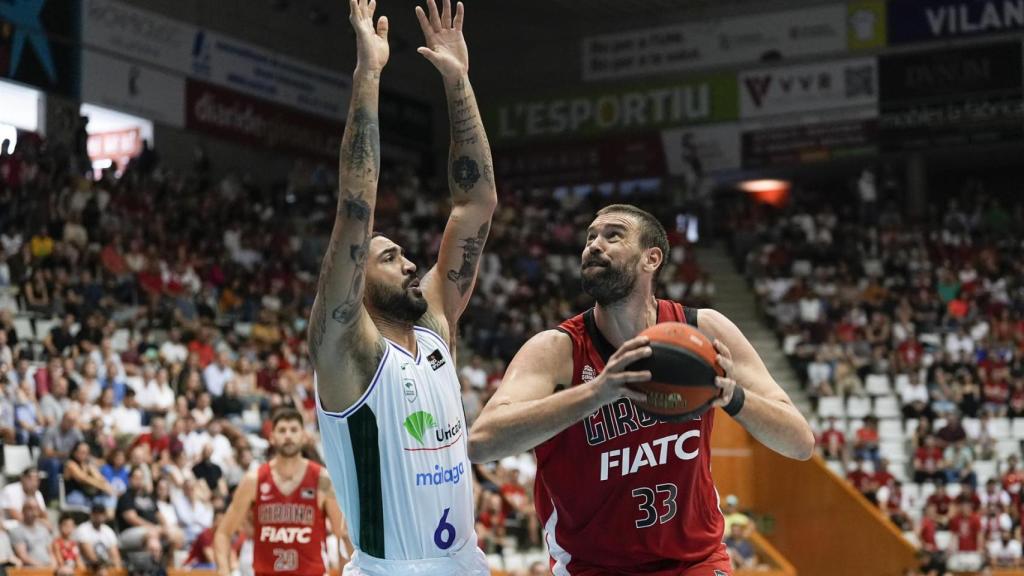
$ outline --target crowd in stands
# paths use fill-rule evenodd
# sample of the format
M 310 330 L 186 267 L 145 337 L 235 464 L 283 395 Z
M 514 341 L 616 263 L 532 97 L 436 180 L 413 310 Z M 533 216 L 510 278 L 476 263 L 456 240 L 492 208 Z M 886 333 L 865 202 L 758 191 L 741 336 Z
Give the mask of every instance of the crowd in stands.
M 300 161 L 283 182 L 259 186 L 244 174 L 212 178 L 209 163 L 200 152 L 192 169 L 179 172 L 162 167 L 152 150 L 118 174 L 111 168 L 94 177 L 79 156 L 26 134 L 13 152 L 0 155 L 0 439 L 8 447 L 23 447 L 24 461 L 4 463 L 4 470 L 16 470 L 0 494 L 0 566 L 90 567 L 98 572 L 123 564 L 210 566 L 212 533 L 230 495 L 245 473 L 267 457 L 268 412 L 279 405 L 294 405 L 305 413 L 310 457 L 318 450 L 312 373 L 304 341 L 319 266 L 333 222 L 337 182 L 329 169 Z M 461 322 L 459 369 L 469 426 L 500 382 L 505 365 L 527 338 L 590 306 L 577 276 L 585 229 L 597 207 L 617 198 L 536 190 L 503 190 L 474 296 Z M 475 469 L 480 546 L 490 553 L 541 547 L 541 534 L 531 497 L 536 465 L 530 453 Z M 448 209 L 445 187 L 428 183 L 407 166 L 384 164 L 377 206 L 377 229 L 401 244 L 422 273 L 435 258 Z M 660 294 L 697 304 L 710 302 L 715 288 L 675 230 Z M 522 567 L 522 575 L 543 573 L 546 562 Z M 244 569 L 246 552 L 241 538 L 234 545 Z
M 1022 204 L 1005 205 L 997 198 L 980 195 L 961 205 L 955 200 L 937 204 L 927 216 L 911 220 L 892 205 L 865 204 L 861 207 L 797 202 L 779 213 L 736 212 L 734 247 L 759 298 L 762 310 L 777 331 L 785 352 L 816 406 L 819 451 L 869 500 L 874 503 L 921 548 L 925 567 L 938 573 L 950 570 L 1022 565 L 1021 534 L 1024 476 L 1019 461 L 1024 428 L 1024 248 L 1017 225 L 1024 217 Z

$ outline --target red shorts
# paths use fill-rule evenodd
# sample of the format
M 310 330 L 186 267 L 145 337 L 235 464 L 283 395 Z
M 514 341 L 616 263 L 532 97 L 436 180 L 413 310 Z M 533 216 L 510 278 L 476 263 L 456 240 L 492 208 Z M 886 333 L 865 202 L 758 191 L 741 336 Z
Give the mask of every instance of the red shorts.
M 606 568 L 586 566 L 575 566 L 571 564 L 569 572 L 572 576 L 621 576 L 625 574 L 632 576 L 732 576 L 733 572 L 730 558 L 725 545 L 721 544 L 719 548 L 705 559 L 695 564 L 683 567 L 661 568 L 653 571 L 647 570 L 620 570 L 610 571 Z

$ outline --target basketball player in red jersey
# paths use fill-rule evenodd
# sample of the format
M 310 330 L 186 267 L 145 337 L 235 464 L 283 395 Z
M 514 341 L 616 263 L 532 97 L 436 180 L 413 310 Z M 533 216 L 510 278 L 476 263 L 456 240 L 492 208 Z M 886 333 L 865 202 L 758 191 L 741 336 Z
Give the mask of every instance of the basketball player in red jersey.
M 732 572 L 723 540 L 724 522 L 710 471 L 710 439 L 715 411 L 706 412 L 700 419 L 679 423 L 661 422 L 637 409 L 633 402 L 645 397 L 627 384 L 651 380 L 649 371 L 628 371 L 629 364 L 652 353 L 647 339 L 636 335 L 656 322 L 679 321 L 698 327 L 713 340 L 725 376 L 716 380 L 720 393 L 715 402 L 765 445 L 788 457 L 804 460 L 810 458 L 815 443 L 809 425 L 769 373 L 753 346 L 730 320 L 714 310 L 686 308 L 677 303 L 654 298 L 655 280 L 669 249 L 665 230 L 651 214 L 630 205 L 613 205 L 602 209 L 588 229 L 581 269 L 584 290 L 596 300 L 594 308 L 530 339 L 511 361 L 501 385 L 472 427 L 468 452 L 474 462 L 487 462 L 535 448 L 538 464 L 535 486 L 536 509 L 544 527 L 554 575 L 724 576 Z
M 283 408 L 274 413 L 271 442 L 276 454 L 271 460 L 245 476 L 235 491 L 231 504 L 216 532 L 214 542 L 218 574 L 224 576 L 230 575 L 230 540 L 242 525 L 250 511 L 252 515 L 254 546 L 253 572 L 258 576 L 284 573 L 302 576 L 322 576 L 328 572 L 323 561 L 323 550 L 326 539 L 325 518 L 329 519 L 339 542 L 351 555 L 352 549 L 340 509 L 326 469 L 302 456 L 303 421 L 300 413 L 291 408 Z

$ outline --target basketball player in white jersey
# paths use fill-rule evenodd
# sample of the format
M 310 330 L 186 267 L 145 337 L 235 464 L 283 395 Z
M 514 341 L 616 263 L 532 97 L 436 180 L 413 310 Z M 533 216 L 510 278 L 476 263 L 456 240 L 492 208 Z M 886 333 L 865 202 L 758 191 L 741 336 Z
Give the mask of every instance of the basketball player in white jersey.
M 449 175 L 453 207 L 445 229 L 436 265 L 419 280 L 416 266 L 403 256 L 402 247 L 372 230 L 380 163 L 378 120 L 379 79 L 389 56 L 387 19 L 381 16 L 374 25 L 375 0 L 350 0 L 350 20 L 356 32 L 358 58 L 340 157 L 340 194 L 334 228 L 322 267 L 309 327 L 309 347 L 316 371 L 318 394 L 317 407 L 327 466 L 346 518 L 355 551 L 345 575 L 485 575 L 490 573 L 474 532 L 471 468 L 467 453 L 466 424 L 454 359 L 457 321 L 468 303 L 497 199 L 489 147 L 468 75 L 468 53 L 462 32 L 464 9 L 460 2 L 454 13 L 448 0 L 440 13 L 433 0 L 415 10 L 427 42 L 418 51 L 442 73 L 452 124 Z

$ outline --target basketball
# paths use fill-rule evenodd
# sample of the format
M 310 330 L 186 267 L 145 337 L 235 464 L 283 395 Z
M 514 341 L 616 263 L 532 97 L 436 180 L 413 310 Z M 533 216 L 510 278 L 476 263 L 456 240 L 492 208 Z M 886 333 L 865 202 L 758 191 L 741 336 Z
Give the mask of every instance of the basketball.
M 719 392 L 715 384 L 715 378 L 724 374 L 716 359 L 717 353 L 710 339 L 697 329 L 684 323 L 668 322 L 658 324 L 643 331 L 640 335 L 649 337 L 653 352 L 651 356 L 632 363 L 627 369 L 631 371 L 649 370 L 652 375 L 651 381 L 631 384 L 631 388 L 646 393 L 648 400 L 638 404 L 641 409 L 662 421 L 677 422 L 692 420 L 707 411 Z

